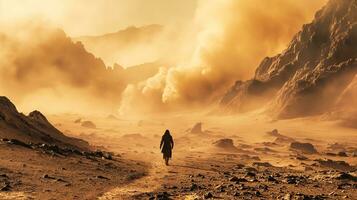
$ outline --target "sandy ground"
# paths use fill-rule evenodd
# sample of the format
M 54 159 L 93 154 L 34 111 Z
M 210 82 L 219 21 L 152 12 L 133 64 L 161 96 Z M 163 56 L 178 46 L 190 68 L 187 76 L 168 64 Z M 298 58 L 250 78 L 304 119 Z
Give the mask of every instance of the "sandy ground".
M 19 146 L 14 145 L 0 144 L 0 182 L 1 186 L 0 199 L 94 199 L 101 194 L 111 188 L 125 184 L 133 180 L 146 174 L 146 166 L 142 163 L 136 161 L 132 161 L 118 157 L 114 157 L 114 160 L 106 160 L 98 158 L 89 159 L 85 157 L 76 155 L 62 156 L 54 156 Z
M 216 116 L 179 114 L 168 116 L 153 116 L 145 118 L 123 118 L 111 116 L 82 116 L 74 114 L 48 116 L 52 123 L 66 134 L 84 139 L 97 146 L 120 155 L 124 158 L 143 162 L 148 166 L 147 175 L 127 183 L 116 185 L 110 184 L 106 191 L 98 195 L 97 199 L 202 199 L 211 197 L 225 199 L 342 199 L 346 198 L 357 199 L 356 180 L 352 178 L 343 176 L 342 170 L 352 176 L 356 176 L 357 157 L 355 157 L 357 149 L 357 130 L 339 127 L 336 122 L 324 122 L 318 117 L 314 118 L 278 121 L 274 121 L 268 118 L 253 113 L 242 116 Z M 164 166 L 159 148 L 161 136 L 165 129 L 170 129 L 175 141 L 174 155 L 170 166 Z M 313 144 L 318 153 L 308 154 L 290 149 L 290 143 L 283 143 L 275 142 L 277 138 L 266 133 L 274 129 L 278 129 L 279 133 L 300 142 L 307 142 Z M 224 138 L 230 138 L 234 143 L 236 149 L 214 146 L 214 142 Z M 190 133 L 190 129 L 198 122 L 203 122 L 203 132 L 198 134 Z M 347 169 L 335 164 L 330 165 L 319 161 L 329 160 L 333 161 L 344 161 L 349 165 Z M 91 121 L 96 127 L 84 127 L 80 125 L 84 121 Z M 341 151 L 347 152 L 347 157 L 334 155 Z M 344 149 L 327 148 L 335 143 Z M 84 190 L 78 193 L 86 193 Z M 266 166 L 266 162 L 271 165 Z

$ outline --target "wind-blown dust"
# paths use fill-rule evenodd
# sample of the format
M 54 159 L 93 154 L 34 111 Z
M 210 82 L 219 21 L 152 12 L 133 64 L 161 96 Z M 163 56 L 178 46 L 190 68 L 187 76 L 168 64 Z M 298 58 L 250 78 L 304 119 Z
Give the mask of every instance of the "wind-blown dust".
M 89 111 L 94 107 L 98 110 L 114 111 L 119 108 L 122 113 L 135 113 L 173 110 L 185 108 L 189 109 L 206 107 L 220 98 L 229 86 L 237 79 L 246 79 L 251 76 L 254 70 L 262 58 L 280 51 L 300 28 L 302 24 L 308 21 L 325 0 L 313 1 L 296 1 L 290 0 L 281 2 L 276 0 L 263 1 L 253 0 L 227 0 L 223 1 L 199 1 L 194 20 L 181 30 L 175 32 L 173 27 L 166 27 L 163 47 L 158 49 L 164 52 L 158 54 L 172 65 L 163 65 L 157 74 L 144 81 L 130 85 L 125 81 L 126 77 L 122 72 L 122 68 L 110 69 L 106 67 L 102 60 L 87 52 L 81 43 L 74 43 L 63 31 L 51 27 L 42 21 L 36 22 L 27 22 L 20 25 L 3 26 L 0 39 L 2 46 L 0 54 L 1 92 L 13 98 L 16 103 L 25 110 L 29 106 L 33 107 L 30 102 L 36 102 L 36 108 L 46 111 L 63 111 L 70 107 L 70 111 Z M 53 102 L 53 106 L 49 110 L 47 102 Z M 173 38 L 170 45 L 167 45 L 168 38 Z
M 177 107 L 192 107 L 210 104 L 220 96 L 235 80 L 249 78 L 261 60 L 266 56 L 274 54 L 284 48 L 295 33 L 301 28 L 302 24 L 312 19 L 314 12 L 324 4 L 325 0 L 317 1 L 282 1 L 272 0 L 268 1 L 248 0 L 228 0 L 224 1 L 200 1 L 197 10 L 193 27 L 197 34 L 191 36 L 186 44 L 195 44 L 191 50 L 193 56 L 177 65 L 160 72 L 145 83 L 128 87 L 123 97 L 121 111 L 125 112 L 135 107 L 136 112 L 138 103 L 145 105 L 149 98 L 149 103 L 144 110 L 156 111 L 158 109 Z
M 102 61 L 86 51 L 81 43 L 73 43 L 65 34 L 62 30 L 53 28 L 49 25 L 43 22 L 32 22 L 34 21 L 4 27 L 1 31 L 0 42 L 2 47 L 0 51 L 0 90 L 2 94 L 9 96 L 22 107 L 26 110 L 26 106 L 33 106 L 33 102 L 36 102 L 36 108 L 48 111 L 87 111 L 95 106 L 100 109 L 106 108 L 108 110 L 113 109 L 117 105 L 120 100 L 120 94 L 124 87 L 117 70 L 107 69 Z

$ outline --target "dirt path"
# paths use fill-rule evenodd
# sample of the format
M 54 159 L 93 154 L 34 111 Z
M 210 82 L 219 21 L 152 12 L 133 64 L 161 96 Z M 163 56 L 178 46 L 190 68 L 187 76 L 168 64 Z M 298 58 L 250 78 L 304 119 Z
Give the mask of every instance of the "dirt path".
M 22 192 L 7 192 L 5 193 L 0 193 L 0 199 L 5 200 L 31 200 L 36 199 L 29 194 Z
M 144 177 L 136 180 L 129 184 L 115 188 L 98 198 L 100 200 L 106 200 L 119 199 L 124 200 L 128 199 L 133 199 L 132 197 L 140 194 L 145 193 L 151 192 L 161 186 L 161 181 L 164 177 L 168 175 L 170 169 L 163 165 L 163 161 L 157 158 L 154 158 L 151 163 L 151 167 L 147 176 Z

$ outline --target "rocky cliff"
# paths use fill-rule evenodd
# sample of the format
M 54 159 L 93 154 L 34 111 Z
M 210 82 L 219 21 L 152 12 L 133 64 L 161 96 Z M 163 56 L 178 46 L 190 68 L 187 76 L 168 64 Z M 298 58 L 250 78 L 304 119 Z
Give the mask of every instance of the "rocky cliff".
M 357 0 L 330 0 L 321 10 L 317 12 L 312 23 L 304 25 L 301 31 L 295 35 L 287 48 L 282 53 L 272 57 L 268 57 L 264 59 L 256 70 L 255 75 L 251 80 L 243 82 L 238 80 L 234 86 L 230 89 L 222 99 L 220 104 L 223 110 L 238 112 L 247 111 L 258 108 L 267 107 L 269 112 L 274 116 L 278 118 L 290 118 L 320 114 L 335 109 L 339 101 L 341 96 L 352 81 L 357 71 Z
M 7 98 L 3 96 L 0 96 L 0 137 L 8 139 L 16 139 L 28 143 L 30 142 L 35 143 L 44 143 L 46 144 L 57 145 L 61 147 L 72 147 L 82 149 L 89 149 L 89 144 L 82 140 L 65 136 L 65 135 L 58 130 L 47 120 L 45 116 L 38 111 L 33 111 L 27 116 L 23 114 L 18 112 L 14 104 Z

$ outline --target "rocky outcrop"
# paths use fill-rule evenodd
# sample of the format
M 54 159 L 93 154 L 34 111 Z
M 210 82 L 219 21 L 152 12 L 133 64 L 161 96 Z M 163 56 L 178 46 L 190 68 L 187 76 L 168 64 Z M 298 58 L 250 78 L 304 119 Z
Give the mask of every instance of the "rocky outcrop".
M 204 133 L 202 129 L 202 123 L 200 122 L 198 123 L 196 123 L 190 131 L 190 133 L 192 133 L 197 134 L 198 132 L 198 134 L 203 133 Z
M 312 23 L 304 25 L 301 30 L 293 39 L 286 50 L 274 57 L 269 57 L 264 59 L 256 70 L 255 75 L 253 79 L 245 82 L 237 81 L 233 87 L 226 93 L 221 102 L 221 107 L 225 110 L 242 112 L 266 106 L 268 111 L 278 118 L 291 118 L 319 114 L 332 110 L 338 101 L 339 97 L 348 86 L 357 72 L 357 2 L 354 0 L 330 0 L 325 7 L 316 13 L 315 18 Z
M 231 151 L 235 151 L 239 150 L 235 147 L 232 139 L 224 138 L 226 139 L 221 139 L 214 142 L 213 145 L 221 150 Z
M 82 127 L 91 128 L 92 129 L 96 129 L 96 125 L 91 121 L 83 121 L 81 124 Z
M 23 114 L 18 112 L 14 104 L 6 97 L 0 95 L 0 137 L 3 138 L 14 139 L 28 143 L 42 143 L 61 146 L 62 147 L 73 147 L 81 149 L 85 149 L 89 148 L 89 144 L 82 140 L 65 136 L 63 133 L 62 133 L 51 124 L 43 114 L 38 111 L 33 111 L 27 116 Z
M 317 153 L 317 151 L 313 145 L 309 143 L 292 142 L 290 145 L 290 149 L 293 150 L 302 151 L 300 152 L 305 153 L 312 154 Z

